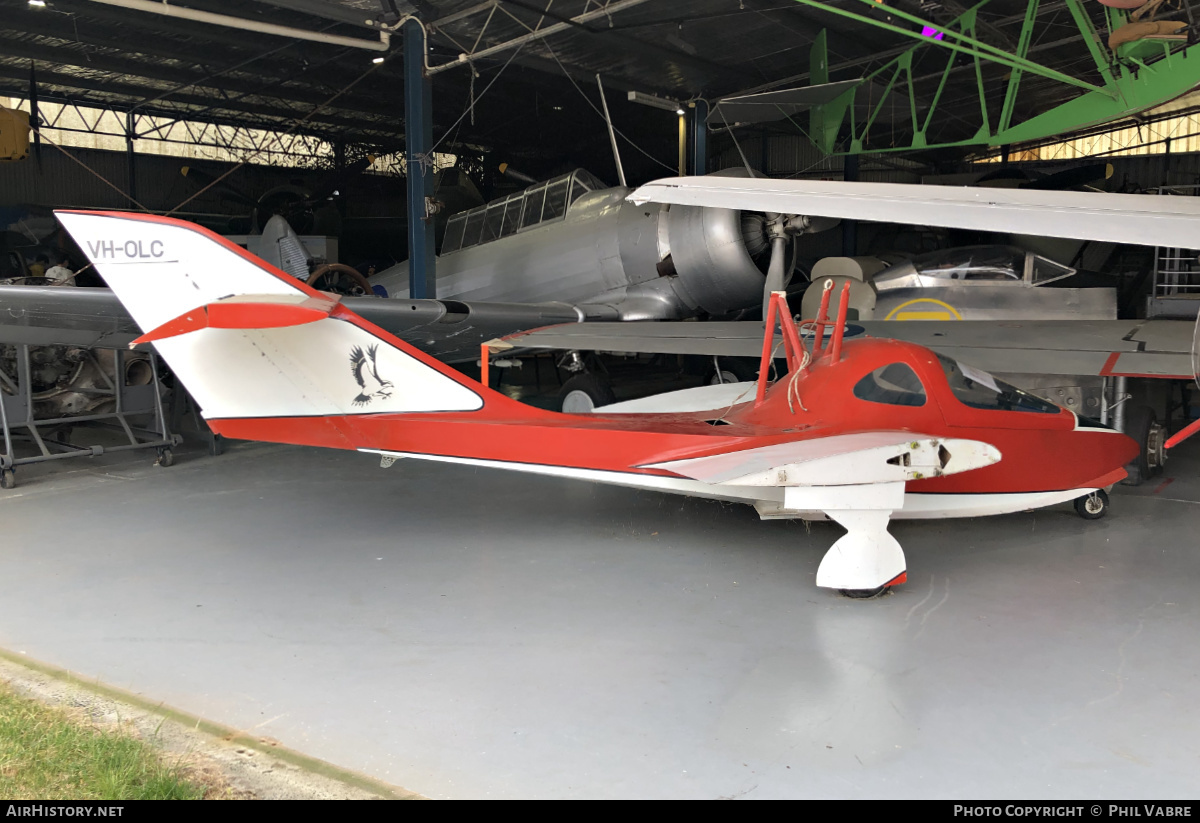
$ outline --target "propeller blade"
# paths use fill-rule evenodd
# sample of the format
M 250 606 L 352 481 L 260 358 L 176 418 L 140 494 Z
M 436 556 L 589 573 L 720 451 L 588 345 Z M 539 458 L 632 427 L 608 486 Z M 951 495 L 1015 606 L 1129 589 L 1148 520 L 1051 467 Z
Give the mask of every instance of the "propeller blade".
M 1196 324 L 1194 328 L 1191 352 L 1191 366 L 1195 382 L 1200 388 L 1200 315 L 1198 315 Z M 1164 448 L 1171 449 L 1188 439 L 1200 431 L 1200 419 L 1197 419 L 1167 439 L 1164 444 Z
M 772 252 L 765 281 L 764 292 L 763 315 L 766 319 L 768 304 L 774 291 L 783 291 L 785 286 L 786 262 L 788 239 L 784 234 L 771 237 Z

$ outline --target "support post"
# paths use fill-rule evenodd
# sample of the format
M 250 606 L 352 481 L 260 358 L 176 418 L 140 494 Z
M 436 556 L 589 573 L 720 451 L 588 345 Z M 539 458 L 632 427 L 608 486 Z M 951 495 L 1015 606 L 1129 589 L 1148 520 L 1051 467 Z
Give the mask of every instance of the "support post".
M 127 111 L 125 132 L 127 161 L 127 181 L 126 192 L 130 208 L 137 208 L 136 173 L 134 142 L 136 138 L 135 124 L 136 120 L 134 110 Z
M 431 215 L 427 215 L 427 199 L 433 196 L 434 171 L 432 165 L 432 98 L 431 81 L 425 71 L 426 42 L 423 29 L 415 19 L 403 24 L 405 125 L 407 177 L 407 212 L 409 259 L 409 296 L 413 299 L 436 298 L 436 282 L 434 244 L 434 228 Z
M 30 123 L 33 133 L 34 156 L 40 172 L 41 166 L 41 140 L 40 131 L 41 123 L 38 96 L 38 88 L 36 78 L 34 61 L 30 60 L 29 98 L 30 108 Z
M 850 219 L 843 219 L 841 223 L 842 233 L 842 256 L 847 257 L 857 256 L 857 221 Z M 849 154 L 843 157 L 843 180 L 850 182 L 857 181 L 859 177 L 859 156 L 855 154 Z
M 691 162 L 690 175 L 701 176 L 707 174 L 708 165 L 707 160 L 708 151 L 707 144 L 707 121 L 709 114 L 709 106 L 706 100 L 696 99 L 690 109 L 690 158 Z
M 687 175 L 687 132 L 686 115 L 682 114 L 678 116 L 678 173 L 681 177 Z

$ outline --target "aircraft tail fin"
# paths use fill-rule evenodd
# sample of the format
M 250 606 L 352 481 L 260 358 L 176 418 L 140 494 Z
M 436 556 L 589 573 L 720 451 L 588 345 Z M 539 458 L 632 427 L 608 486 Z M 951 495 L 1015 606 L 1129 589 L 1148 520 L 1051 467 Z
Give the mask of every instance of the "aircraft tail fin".
M 507 400 L 362 319 L 332 296 L 313 289 L 208 230 L 181 220 L 140 214 L 61 211 L 58 217 L 145 334 L 136 342 L 151 342 L 192 394 L 215 431 L 237 437 L 346 448 L 359 448 L 352 421 L 357 416 L 385 413 L 466 412 L 483 409 L 486 397 Z

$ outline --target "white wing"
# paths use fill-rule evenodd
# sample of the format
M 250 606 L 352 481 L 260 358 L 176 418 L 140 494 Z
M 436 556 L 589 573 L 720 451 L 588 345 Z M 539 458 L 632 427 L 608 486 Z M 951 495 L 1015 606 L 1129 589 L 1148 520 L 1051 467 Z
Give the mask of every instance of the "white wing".
M 959 187 L 906 184 L 740 178 L 707 176 L 663 179 L 641 186 L 627 198 L 636 203 L 652 202 L 772 212 L 1013 233 L 1155 246 L 1184 247 L 1200 246 L 1200 198 L 1191 197 Z

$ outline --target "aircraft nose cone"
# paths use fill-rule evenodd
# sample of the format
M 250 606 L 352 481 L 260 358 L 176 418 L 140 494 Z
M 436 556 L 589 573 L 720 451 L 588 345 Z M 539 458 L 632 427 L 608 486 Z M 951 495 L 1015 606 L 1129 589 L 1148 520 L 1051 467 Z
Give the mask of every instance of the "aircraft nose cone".
M 1080 478 L 1079 487 L 1094 485 L 1094 481 L 1122 468 L 1135 459 L 1140 454 L 1140 445 L 1136 440 L 1120 432 L 1112 431 L 1091 430 L 1077 432 L 1075 439 L 1075 447 L 1072 451 L 1073 468 L 1078 471 Z

